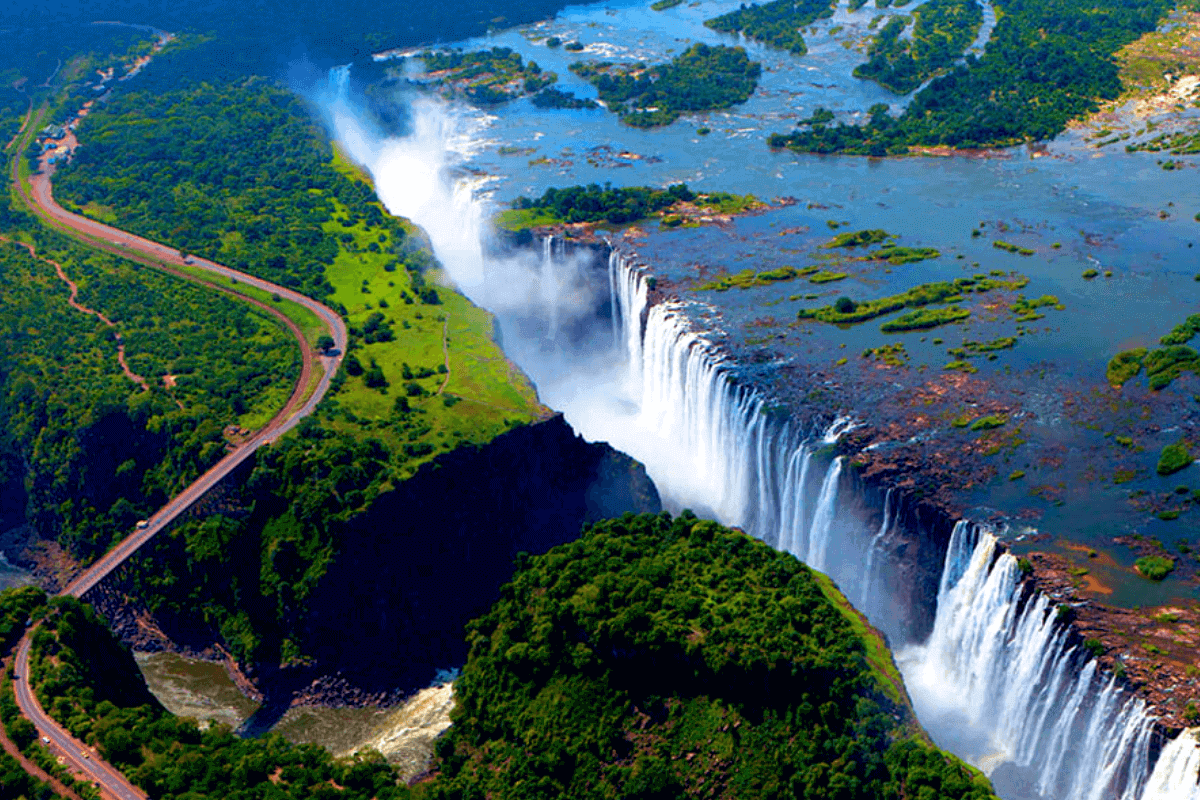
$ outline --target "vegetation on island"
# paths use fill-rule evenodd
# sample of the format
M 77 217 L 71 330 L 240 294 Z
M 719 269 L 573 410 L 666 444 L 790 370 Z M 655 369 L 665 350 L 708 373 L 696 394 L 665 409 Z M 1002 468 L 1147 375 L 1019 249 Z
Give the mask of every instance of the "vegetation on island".
M 839 234 L 822 247 L 828 249 L 841 248 L 854 249 L 860 247 L 868 247 L 879 244 L 883 246 L 859 258 L 866 261 L 883 260 L 892 265 L 902 265 L 940 257 L 940 251 L 933 248 L 915 248 L 898 246 L 894 243 L 897 236 L 880 229 L 868 229 Z
M 952 305 L 942 308 L 920 308 L 883 323 L 881 330 L 886 333 L 903 332 L 907 331 L 928 329 L 964 320 L 970 316 L 970 311 L 957 306 Z
M 1167 445 L 1162 450 L 1156 468 L 1157 473 L 1161 476 L 1168 476 L 1189 467 L 1195 460 L 1189 451 L 1186 441 Z
M 526 95 L 536 95 L 557 81 L 557 74 L 543 71 L 535 61 L 525 62 L 520 54 L 510 48 L 497 46 L 487 50 L 464 52 L 460 50 L 438 51 L 427 51 L 416 57 L 422 61 L 428 74 L 417 82 L 442 88 L 446 94 L 460 96 L 473 103 L 484 105 L 495 105 Z
M 994 353 L 999 351 L 1013 348 L 1017 343 L 1017 337 L 1002 337 L 986 342 L 964 341 L 960 347 L 951 348 L 947 349 L 948 354 L 960 359 L 985 354 L 990 358 L 995 358 Z
M 964 62 L 920 91 L 896 118 L 881 104 L 872 107 L 864 125 L 810 123 L 788 134 L 776 133 L 768 139 L 770 147 L 817 153 L 838 153 L 877 156 L 906 154 L 914 147 L 1000 147 L 1056 136 L 1070 122 L 1097 109 L 1099 101 L 1117 98 L 1122 88 L 1113 54 L 1137 38 L 1154 30 L 1174 4 L 1166 0 L 1130 4 L 1117 0 L 1058 0 L 1048 3 L 1031 0 L 1006 0 L 996 3 L 998 22 L 981 58 L 968 54 Z
M 685 513 L 679 517 L 642 515 L 597 523 L 577 541 L 525 561 L 490 612 L 469 626 L 470 656 L 456 687 L 452 726 L 438 745 L 438 777 L 425 786 L 431 798 L 678 797 L 696 794 L 741 798 L 788 796 L 819 798 L 992 798 L 983 776 L 931 745 L 917 727 L 899 674 L 881 635 L 871 629 L 828 579 L 760 541 Z
M 591 184 L 586 186 L 547 189 L 540 198 L 519 197 L 511 203 L 513 207 L 497 214 L 495 222 L 503 230 L 518 233 L 534 227 L 580 223 L 628 224 L 654 216 L 660 217 L 665 227 L 693 224 L 698 217 L 739 214 L 766 205 L 752 195 L 736 195 L 724 192 L 695 193 L 685 184 L 675 184 L 662 189 L 647 187 L 613 187 L 609 184 Z
M 1174 570 L 1175 562 L 1173 558 L 1169 557 L 1151 555 L 1138 558 L 1135 563 L 1135 568 L 1138 573 L 1149 580 L 1160 581 L 1164 579 Z
M 914 22 L 911 38 L 901 36 L 910 21 L 904 17 L 894 17 L 880 30 L 868 48 L 868 61 L 856 67 L 853 74 L 857 77 L 872 80 L 900 95 L 914 90 L 931 77 L 953 65 L 975 38 L 983 21 L 982 7 L 974 0 L 929 0 L 914 11 Z
M 1132 143 L 1126 146 L 1126 152 L 1161 152 L 1166 151 L 1174 155 L 1193 155 L 1200 154 L 1200 131 L 1193 130 L 1166 132 L 1147 140 Z M 1175 162 L 1167 162 L 1163 164 L 1163 169 L 1175 169 Z
M 865 247 L 896 239 L 895 235 L 880 229 L 867 229 L 853 232 L 845 232 L 838 235 L 823 247 L 828 249 L 837 248 L 848 248 Z
M 1039 309 L 1050 307 L 1062 311 L 1065 307 L 1055 295 L 1044 295 L 1037 298 L 1026 298 L 1022 295 L 1009 305 L 1009 309 L 1016 317 L 1016 322 L 1026 322 L 1040 320 L 1045 316 Z
M 1023 247 L 1007 242 L 996 240 L 993 243 L 993 247 L 1008 252 L 1024 256 L 1031 256 L 1037 252 L 1032 249 Z
M 732 288 L 747 289 L 759 286 L 771 285 L 779 282 L 791 280 L 798 277 L 815 276 L 820 272 L 817 267 L 796 268 L 789 266 L 785 266 L 776 269 L 757 272 L 752 269 L 747 269 L 735 274 L 727 274 L 692 287 L 692 291 L 714 291 L 723 292 Z
M 1185 371 L 1200 374 L 1200 353 L 1187 345 L 1200 331 L 1200 313 L 1190 316 L 1160 339 L 1160 348 L 1136 348 L 1116 354 L 1109 362 L 1106 373 L 1109 381 L 1116 388 L 1136 377 L 1144 366 L 1150 389 L 1157 391 L 1165 388 Z
M 538 108 L 561 109 L 593 109 L 599 107 L 595 100 L 588 98 L 580 98 L 572 93 L 562 91 L 552 87 L 546 88 L 531 97 L 532 104 Z
M 645 128 L 669 125 L 685 113 L 723 109 L 746 101 L 755 91 L 761 72 L 761 64 L 750 60 L 743 48 L 697 43 L 667 63 L 654 65 L 617 65 L 610 62 L 577 62 L 570 65 L 571 70 L 597 87 L 600 99 L 628 125 Z
M 844 325 L 861 323 L 906 308 L 916 310 L 884 324 L 883 331 L 888 332 L 923 329 L 963 320 L 969 316 L 969 310 L 953 305 L 963 300 L 965 295 L 1001 289 L 1015 290 L 1027 285 L 1028 279 L 1020 275 L 1005 279 L 980 275 L 948 282 L 938 282 L 923 284 L 898 294 L 867 301 L 857 301 L 845 296 L 838 298 L 833 304 L 817 308 L 799 310 L 796 317 L 800 320 L 810 319 L 826 323 Z M 937 309 L 926 309 L 931 305 L 945 306 Z
M 512 203 L 514 212 L 501 212 L 497 219 L 499 225 L 506 230 L 515 230 L 532 225 L 585 222 L 605 222 L 613 224 L 624 224 L 636 221 L 669 208 L 680 202 L 691 202 L 697 196 L 684 184 L 676 184 L 663 189 L 647 187 L 614 187 L 591 184 L 586 186 L 547 189 L 540 198 L 519 197 Z
M 754 3 L 748 5 L 744 4 L 738 9 L 706 21 L 705 26 L 721 32 L 741 35 L 767 45 L 788 51 L 795 55 L 803 55 L 808 51 L 801 31 L 819 19 L 832 16 L 836 4 L 830 0 L 772 0 L 761 5 Z

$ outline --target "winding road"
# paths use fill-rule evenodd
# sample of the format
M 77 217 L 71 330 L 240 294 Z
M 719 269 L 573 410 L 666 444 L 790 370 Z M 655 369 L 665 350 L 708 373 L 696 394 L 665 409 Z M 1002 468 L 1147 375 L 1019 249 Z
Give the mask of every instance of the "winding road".
M 281 320 L 295 338 L 303 353 L 301 374 L 287 403 L 269 422 L 151 516 L 144 528 L 137 529 L 73 580 L 59 594 L 81 598 L 160 531 L 167 527 L 219 482 L 261 448 L 287 432 L 310 414 L 326 393 L 347 346 L 347 329 L 341 317 L 329 307 L 287 288 L 201 258 L 183 256 L 173 248 L 69 212 L 54 201 L 51 182 L 53 167 L 45 163 L 26 187 L 19 175 L 20 157 L 13 159 L 12 180 L 22 200 L 46 224 L 89 246 L 136 261 L 235 296 L 264 310 Z M 28 631 L 17 648 L 15 692 L 19 707 L 69 769 L 99 786 L 103 795 L 118 800 L 146 800 L 146 794 L 131 784 L 122 774 L 73 737 L 45 713 L 28 684 L 31 637 Z M 316 354 L 299 326 L 275 307 L 232 289 L 239 282 L 303 306 L 320 319 L 334 342 L 333 355 Z M 197 277 L 189 271 L 198 269 L 224 280 L 222 284 Z M 310 392 L 314 369 L 322 370 L 318 383 Z

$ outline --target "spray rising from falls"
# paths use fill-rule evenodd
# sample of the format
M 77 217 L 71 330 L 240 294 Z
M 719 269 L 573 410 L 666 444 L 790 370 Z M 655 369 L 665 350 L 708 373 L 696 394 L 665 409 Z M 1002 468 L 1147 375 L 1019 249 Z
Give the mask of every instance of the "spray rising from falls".
M 846 418 L 828 426 L 808 427 L 773 411 L 765 395 L 738 381 L 721 351 L 692 324 L 686 305 L 650 301 L 650 288 L 641 270 L 618 252 L 612 252 L 602 287 L 610 322 L 595 326 L 603 341 L 600 355 L 563 349 L 564 331 L 596 310 L 593 298 L 572 289 L 561 249 L 546 240 L 539 260 L 518 267 L 486 257 L 482 244 L 484 209 L 470 180 L 453 180 L 454 153 L 464 151 L 462 130 L 471 121 L 430 100 L 415 101 L 411 135 L 381 139 L 357 119 L 346 98 L 345 76 L 333 76 L 330 122 L 350 155 L 372 172 L 381 199 L 392 212 L 411 218 L 428 232 L 438 258 L 467 295 L 500 316 L 507 349 L 536 381 L 544 399 L 590 440 L 603 439 L 643 462 L 669 506 L 691 508 L 743 529 L 832 575 L 900 648 L 905 679 L 911 684 L 920 719 L 939 741 L 1017 787 L 1004 796 L 1064 800 L 1200 800 L 1194 794 L 1179 793 L 1177 776 L 1196 773 L 1195 748 L 1180 740 L 1168 743 L 1157 760 L 1147 709 L 1097 672 L 1097 663 L 1069 644 L 1045 597 L 1023 595 L 1011 556 L 996 556 L 995 539 L 966 525 L 955 530 L 945 562 L 932 634 L 919 646 L 896 617 L 904 612 L 888 591 L 897 569 L 888 541 L 902 532 L 897 499 L 885 498 L 882 516 L 850 513 L 864 498 L 843 458 L 832 458 L 827 448 L 854 424 Z M 522 328 L 521 321 L 540 314 L 542 325 Z

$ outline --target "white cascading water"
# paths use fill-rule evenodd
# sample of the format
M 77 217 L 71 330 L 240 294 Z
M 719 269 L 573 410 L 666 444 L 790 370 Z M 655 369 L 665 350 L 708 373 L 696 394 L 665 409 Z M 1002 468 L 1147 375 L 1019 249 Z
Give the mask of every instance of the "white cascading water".
M 542 239 L 543 251 L 541 265 L 540 285 L 544 303 L 548 311 L 548 327 L 547 338 L 553 341 L 558 335 L 558 308 L 559 304 L 558 291 L 558 281 L 554 268 L 555 237 L 551 235 Z
M 996 537 L 967 522 L 959 522 L 953 532 L 946 558 L 933 633 L 924 644 L 901 649 L 897 655 L 918 714 L 937 736 L 950 729 L 955 749 L 989 771 L 1007 763 L 1009 772 L 1041 797 L 1086 800 L 1139 800 L 1149 777 L 1153 720 L 1142 701 L 1121 690 L 1113 677 L 1099 673 L 1097 660 L 1067 643 L 1067 628 L 1055 622 L 1056 610 L 1042 593 L 1023 599 L 1017 559 L 1006 553 L 998 555 Z
M 866 557 L 866 565 L 862 573 L 859 589 L 857 607 L 861 609 L 872 608 L 873 587 L 877 585 L 876 572 L 878 565 L 878 554 L 884 539 L 890 531 L 893 523 L 892 501 L 894 490 L 890 486 L 885 493 L 883 519 L 880 528 L 873 538 L 868 546 Z
M 1141 800 L 1200 800 L 1200 734 L 1200 729 L 1186 729 L 1182 734 L 1166 744 L 1159 757 Z
M 941 581 L 934 630 L 925 643 L 905 648 L 897 654 L 920 718 L 938 740 L 994 775 L 1016 796 L 1074 800 L 1191 800 L 1200 759 L 1187 738 L 1169 743 L 1157 763 L 1152 761 L 1153 718 L 1141 700 L 1120 689 L 1114 677 L 1099 672 L 1097 660 L 1067 644 L 1066 627 L 1055 623 L 1055 609 L 1044 594 L 1022 598 L 1019 569 L 1012 555 L 998 555 L 996 537 L 962 521 L 952 533 Z M 628 350 L 632 384 L 641 392 L 643 413 L 652 409 L 654 423 L 672 431 L 696 470 L 695 495 L 717 498 L 714 510 L 722 521 L 739 525 L 834 576 L 842 586 L 857 586 L 861 607 L 877 613 L 882 604 L 870 602 L 881 581 L 878 551 L 893 522 L 888 493 L 881 526 L 865 544 L 864 559 L 829 563 L 843 459 L 835 458 L 826 471 L 814 509 L 808 514 L 803 497 L 814 446 L 766 429 L 762 398 L 754 390 L 734 386 L 720 356 L 691 326 L 682 306 L 663 302 L 645 311 L 646 296 L 638 270 L 615 251 L 610 258 L 610 283 L 620 340 Z M 855 423 L 842 417 L 827 429 L 818 446 L 834 441 Z M 645 317 L 640 337 L 620 327 Z M 721 465 L 707 463 L 716 452 L 727 456 Z M 1180 789 L 1179 774 L 1192 776 Z
M 644 463 L 668 505 L 702 511 L 793 553 L 855 592 L 876 624 L 888 631 L 890 602 L 882 588 L 887 560 L 880 557 L 889 532 L 897 526 L 890 502 L 885 502 L 882 526 L 868 530 L 845 514 L 843 460 L 821 452 L 855 424 L 842 417 L 817 435 L 764 413 L 765 397 L 734 379 L 723 356 L 692 324 L 683 304 L 648 303 L 649 285 L 639 269 L 614 250 L 609 261 L 608 279 L 613 341 L 620 368 L 575 377 L 574 391 L 552 390 L 534 362 L 522 363 L 538 381 L 544 397 L 589 439 L 605 439 Z M 943 745 L 989 770 L 995 779 L 1015 770 L 1019 787 L 1007 796 L 1051 800 L 1200 800 L 1195 781 L 1200 759 L 1193 733 L 1167 743 L 1152 763 L 1151 719 L 1142 703 L 1120 691 L 1113 680 L 1097 673 L 1096 662 L 1068 645 L 1046 597 L 1021 598 L 1015 561 L 1007 555 L 996 556 L 996 539 L 964 523 L 955 529 L 946 557 L 933 632 L 926 643 L 899 648 L 898 655 L 921 721 Z M 427 231 L 439 260 L 466 295 L 495 312 L 541 304 L 549 323 L 529 352 L 545 354 L 544 338 L 554 338 L 560 328 L 558 295 L 563 291 L 552 241 L 547 243 L 541 264 L 518 273 L 485 258 L 482 246 L 484 207 L 469 183 L 448 178 L 453 153 L 469 144 L 457 117 L 434 100 L 413 102 L 413 134 L 403 138 L 380 137 L 359 121 L 346 97 L 346 69 L 331 73 L 332 98 L 325 98 L 331 124 L 349 155 L 372 172 L 380 199 L 392 212 L 410 218 Z M 593 396 L 608 393 L 616 398 L 595 415 Z

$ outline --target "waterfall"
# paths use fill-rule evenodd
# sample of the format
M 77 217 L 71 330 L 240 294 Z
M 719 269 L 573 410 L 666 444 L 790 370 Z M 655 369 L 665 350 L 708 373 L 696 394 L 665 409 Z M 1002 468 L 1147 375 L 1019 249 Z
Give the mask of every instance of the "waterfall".
M 1192 728 L 1184 731 L 1164 747 L 1151 776 L 1142 795 L 1141 800 L 1200 800 L 1200 742 L 1198 738 L 1199 729 Z
M 872 539 L 868 547 L 866 557 L 866 565 L 862 574 L 862 581 L 859 587 L 859 609 L 871 608 L 872 592 L 872 587 L 876 581 L 875 577 L 876 555 L 884 538 L 890 530 L 892 516 L 891 511 L 893 490 L 890 486 L 885 494 L 883 519 L 880 529 Z
M 836 510 L 838 486 L 844 458 L 839 455 L 834 461 L 824 480 L 819 497 L 806 553 L 801 559 L 817 570 L 826 571 L 826 554 L 828 550 L 830 535 Z
M 615 249 L 608 260 L 614 338 L 626 361 L 625 391 L 631 405 L 637 408 L 636 427 L 659 440 L 667 455 L 658 462 L 652 448 L 644 446 L 633 454 L 645 461 L 664 497 L 677 506 L 702 511 L 812 562 L 825 566 L 827 546 L 836 521 L 835 504 L 844 462 L 835 458 L 824 476 L 820 496 L 811 515 L 806 508 L 805 497 L 815 449 L 833 443 L 854 424 L 847 418 L 839 418 L 816 438 L 791 421 L 781 422 L 764 413 L 765 396 L 734 379 L 725 358 L 705 335 L 693 329 L 685 303 L 661 302 L 648 307 L 648 284 L 640 270 Z
M 1048 598 L 1038 592 L 1023 598 L 1017 559 L 1007 553 L 998 554 L 996 537 L 970 523 L 961 522 L 954 528 L 946 558 L 933 633 L 925 644 L 908 648 L 897 654 L 918 713 L 935 737 L 955 739 L 958 751 L 989 771 L 1008 763 L 1040 797 L 1079 800 L 1136 800 L 1149 777 L 1153 720 L 1142 701 L 1119 688 L 1114 677 L 1101 674 L 1097 660 L 1068 642 L 1068 629 L 1059 623 Z
M 558 326 L 558 283 L 554 267 L 554 251 L 555 237 L 551 235 L 542 238 L 543 249 L 540 267 L 540 285 L 542 299 L 547 309 L 548 323 L 548 330 L 546 336 L 551 342 L 557 338 Z
M 899 647 L 896 654 L 920 719 L 939 743 L 985 769 L 1012 796 L 1063 800 L 1200 800 L 1193 794 L 1152 794 L 1151 786 L 1177 786 L 1179 773 L 1194 778 L 1200 759 L 1192 739 L 1169 744 L 1156 764 L 1153 715 L 1080 647 L 1073 645 L 1048 596 L 1023 590 L 1017 559 L 1001 551 L 993 535 L 964 520 L 952 532 L 940 581 L 933 629 L 926 642 Z M 650 470 L 665 499 L 698 508 L 794 554 L 845 586 L 855 587 L 866 612 L 881 611 L 873 621 L 887 630 L 892 609 L 884 595 L 885 539 L 896 523 L 891 494 L 885 497 L 882 523 L 866 532 L 847 519 L 838 492 L 845 478 L 845 457 L 834 457 L 815 485 L 814 457 L 857 425 L 850 417 L 839 417 L 822 432 L 806 432 L 765 413 L 765 396 L 736 380 L 724 355 L 691 322 L 686 303 L 663 302 L 647 307 L 647 286 L 641 270 L 616 251 L 608 261 L 614 338 L 628 365 L 628 389 L 642 425 L 672 443 L 675 470 Z M 818 495 L 810 511 L 806 498 Z
M 1128 695 L 1070 640 L 1046 596 L 1023 592 L 1015 559 L 997 551 L 995 537 L 964 522 L 955 528 L 945 557 L 932 632 L 924 643 L 905 645 L 894 623 L 905 612 L 887 595 L 888 532 L 899 524 L 885 502 L 882 525 L 853 518 L 852 468 L 841 458 L 830 458 L 829 447 L 856 425 L 844 416 L 819 431 L 768 413 L 766 396 L 737 379 L 721 350 L 690 322 L 687 303 L 649 303 L 650 282 L 639 267 L 614 250 L 607 265 L 613 348 L 620 363 L 614 374 L 589 373 L 562 392 L 556 404 L 574 425 L 589 412 L 609 427 L 578 427 L 589 438 L 605 438 L 644 463 L 668 505 L 693 508 L 796 554 L 830 574 L 842 587 L 858 587 L 873 622 L 898 642 L 897 654 L 921 721 L 941 744 L 991 772 L 998 785 L 1009 778 L 1029 789 L 1014 794 L 1057 800 L 1197 800 L 1195 773 L 1200 762 L 1192 732 L 1165 745 L 1156 761 L 1151 739 L 1152 720 L 1143 702 Z M 413 132 L 404 138 L 382 139 L 355 115 L 347 99 L 349 68 L 338 68 L 329 75 L 327 114 L 339 140 L 353 159 L 371 170 L 381 200 L 391 212 L 411 219 L 427 231 L 435 253 L 459 287 L 480 304 L 496 312 L 514 308 L 537 313 L 540 295 L 555 310 L 572 285 L 552 268 L 553 242 L 544 245 L 541 268 L 507 272 L 485 259 L 482 247 L 483 208 L 468 180 L 451 180 L 454 146 L 461 145 L 468 118 L 433 99 L 413 103 Z M 544 389 L 552 372 L 531 359 L 530 372 Z M 573 354 L 534 345 L 530 358 Z M 551 331 L 568 318 L 554 316 Z

